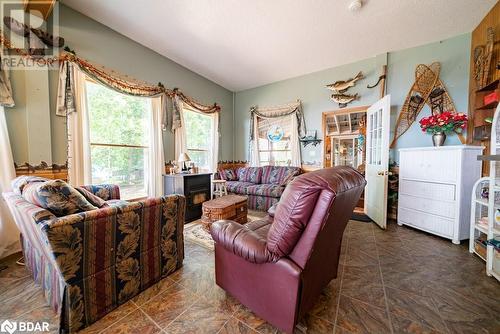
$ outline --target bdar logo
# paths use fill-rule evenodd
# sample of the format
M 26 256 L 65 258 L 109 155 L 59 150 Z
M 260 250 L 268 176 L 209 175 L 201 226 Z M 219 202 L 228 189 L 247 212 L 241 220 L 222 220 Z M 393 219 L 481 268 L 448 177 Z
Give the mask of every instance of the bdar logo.
M 3 332 L 7 332 L 11 334 L 12 334 L 16 331 L 17 327 L 17 323 L 16 322 L 12 322 L 8 320 L 5 320 L 0 326 L 0 331 Z

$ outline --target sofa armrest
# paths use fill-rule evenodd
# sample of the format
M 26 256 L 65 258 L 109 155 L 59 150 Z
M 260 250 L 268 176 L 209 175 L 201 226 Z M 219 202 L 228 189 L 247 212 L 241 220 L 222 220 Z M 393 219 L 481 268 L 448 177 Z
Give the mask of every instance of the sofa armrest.
M 121 203 L 117 205 L 56 218 L 43 222 L 42 227 L 45 240 L 65 281 L 70 282 L 78 281 L 87 276 L 91 276 L 112 266 L 116 266 L 118 271 L 124 264 L 138 266 L 140 258 L 154 259 L 153 263 L 143 264 L 153 266 L 159 265 L 159 276 L 164 277 L 181 266 L 184 255 L 184 241 L 183 237 L 185 202 L 184 195 L 171 195 L 157 198 L 149 198 L 141 201 Z
M 111 200 L 119 200 L 120 198 L 120 193 L 119 186 L 114 184 L 100 184 L 96 185 L 89 185 L 83 186 L 81 187 L 89 191 L 95 195 L 106 201 Z
M 215 242 L 221 245 L 222 247 L 236 255 L 243 258 L 248 261 L 256 264 L 271 262 L 278 260 L 267 250 L 266 243 L 266 239 L 260 236 L 255 232 L 240 224 L 229 220 L 221 220 L 211 224 L 210 231 Z

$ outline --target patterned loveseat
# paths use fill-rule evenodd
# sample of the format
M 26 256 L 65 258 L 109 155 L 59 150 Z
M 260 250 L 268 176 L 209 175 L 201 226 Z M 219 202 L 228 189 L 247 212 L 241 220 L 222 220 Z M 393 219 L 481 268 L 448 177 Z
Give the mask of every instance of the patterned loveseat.
M 98 185 L 73 188 L 61 181 L 66 187 L 56 195 L 60 198 L 83 200 L 77 195 L 67 193 L 65 188 L 77 189 L 82 192 L 88 191 L 87 197 L 96 197 L 90 203 L 101 202 L 101 207 L 57 217 L 53 212 L 43 208 L 48 203 L 32 197 L 35 192 L 41 193 L 40 188 L 45 181 L 41 179 L 25 179 L 13 181 L 14 192 L 3 194 L 21 232 L 21 239 L 26 265 L 36 282 L 42 287 L 44 295 L 53 309 L 60 314 L 60 333 L 72 333 L 89 325 L 182 266 L 184 255 L 183 231 L 185 198 L 179 195 L 174 195 L 135 202 L 120 201 L 119 188 L 114 185 Z
M 298 167 L 272 166 L 266 166 L 262 167 L 246 167 L 219 169 L 219 178 L 226 180 L 226 185 L 229 193 L 244 195 L 248 196 L 248 208 L 254 210 L 267 211 L 273 205 L 278 202 L 286 186 L 293 178 L 301 173 L 301 169 Z

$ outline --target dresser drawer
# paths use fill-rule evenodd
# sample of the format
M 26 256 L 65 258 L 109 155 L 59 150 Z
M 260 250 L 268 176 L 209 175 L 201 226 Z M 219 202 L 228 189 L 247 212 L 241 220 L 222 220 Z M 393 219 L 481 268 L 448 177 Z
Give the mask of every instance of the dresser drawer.
M 423 150 L 421 151 L 411 151 L 401 152 L 401 164 L 400 169 L 402 177 L 407 178 L 422 180 L 444 182 L 448 182 L 452 183 L 457 181 L 460 168 L 460 152 L 451 150 L 447 151 L 443 150 L 438 151 L 434 150 Z
M 456 202 L 447 202 L 440 200 L 431 199 L 427 198 L 417 197 L 401 194 L 398 200 L 400 208 L 406 208 L 428 213 L 433 214 L 452 219 L 455 218 L 456 206 Z
M 447 184 L 417 181 L 402 179 L 400 182 L 400 190 L 399 188 L 400 195 L 407 195 L 435 200 L 456 201 L 456 194 L 455 190 L 456 186 L 453 184 Z
M 435 233 L 439 235 L 452 238 L 453 234 L 454 220 L 448 219 L 430 214 L 417 211 L 405 208 L 400 208 L 398 211 L 398 221 L 421 229 L 426 231 Z

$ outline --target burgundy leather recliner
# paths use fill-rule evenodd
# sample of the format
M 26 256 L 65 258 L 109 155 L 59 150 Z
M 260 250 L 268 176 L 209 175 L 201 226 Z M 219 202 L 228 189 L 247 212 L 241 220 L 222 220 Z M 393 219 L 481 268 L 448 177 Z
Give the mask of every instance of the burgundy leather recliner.
M 287 186 L 281 198 L 274 215 L 242 225 L 235 222 L 226 220 L 215 222 L 211 227 L 211 233 L 215 243 L 215 257 L 216 283 L 259 316 L 280 329 L 292 334 L 298 320 L 313 307 L 322 290 L 337 274 L 343 232 L 366 183 L 362 175 L 351 167 L 333 167 L 310 172 L 297 177 Z

